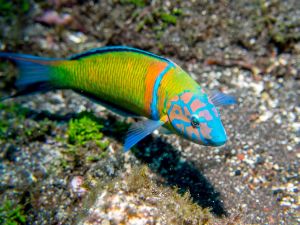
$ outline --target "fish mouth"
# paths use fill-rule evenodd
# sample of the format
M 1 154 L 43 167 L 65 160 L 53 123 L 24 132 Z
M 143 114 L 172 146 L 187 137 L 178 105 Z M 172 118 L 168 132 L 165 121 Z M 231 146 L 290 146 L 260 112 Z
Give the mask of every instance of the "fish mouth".
M 197 144 L 198 144 L 206 146 L 211 146 L 216 147 L 224 145 L 227 141 L 227 135 L 220 135 L 209 139 L 205 138 L 201 139 L 199 138 L 187 138 L 191 141 Z M 182 136 L 184 137 L 183 134 Z
M 220 146 L 224 145 L 227 141 L 227 136 L 225 135 L 220 135 L 215 137 L 212 139 L 206 141 L 210 144 L 208 145 L 215 146 Z

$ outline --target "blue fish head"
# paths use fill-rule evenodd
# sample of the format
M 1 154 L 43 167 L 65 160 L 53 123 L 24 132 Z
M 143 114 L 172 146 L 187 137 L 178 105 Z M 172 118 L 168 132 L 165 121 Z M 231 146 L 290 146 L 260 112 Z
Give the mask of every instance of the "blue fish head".
M 226 143 L 227 139 L 227 135 L 221 120 L 219 111 L 208 97 L 204 92 L 200 93 L 185 92 L 173 98 L 169 102 L 167 112 L 169 120 L 173 130 L 178 134 L 183 137 L 196 143 L 209 146 L 220 146 Z

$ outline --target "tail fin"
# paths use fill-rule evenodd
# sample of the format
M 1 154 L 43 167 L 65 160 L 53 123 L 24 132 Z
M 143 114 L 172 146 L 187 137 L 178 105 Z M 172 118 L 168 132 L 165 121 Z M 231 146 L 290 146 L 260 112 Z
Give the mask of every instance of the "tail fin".
M 43 92 L 51 90 L 55 88 L 51 82 L 52 71 L 54 64 L 62 59 L 57 59 L 38 57 L 30 55 L 10 53 L 0 52 L 0 58 L 6 59 L 12 61 L 16 64 L 18 68 L 20 73 L 19 78 L 16 82 L 16 85 L 18 89 L 17 93 L 11 96 L 0 98 L 0 101 L 10 98 L 34 93 L 39 92 Z

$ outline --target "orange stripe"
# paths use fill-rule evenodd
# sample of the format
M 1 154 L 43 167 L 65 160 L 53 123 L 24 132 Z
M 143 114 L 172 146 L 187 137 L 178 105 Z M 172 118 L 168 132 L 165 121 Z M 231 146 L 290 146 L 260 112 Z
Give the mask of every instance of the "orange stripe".
M 150 65 L 147 71 L 146 79 L 145 83 L 146 87 L 145 94 L 145 107 L 147 115 L 151 116 L 151 104 L 153 97 L 153 90 L 155 83 L 156 79 L 159 75 L 164 69 L 167 65 L 167 63 L 163 62 L 155 62 Z

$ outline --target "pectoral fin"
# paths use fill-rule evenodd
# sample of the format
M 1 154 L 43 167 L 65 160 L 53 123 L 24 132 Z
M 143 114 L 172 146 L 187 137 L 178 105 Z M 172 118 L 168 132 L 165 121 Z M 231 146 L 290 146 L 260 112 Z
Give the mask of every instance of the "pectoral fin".
M 237 103 L 237 101 L 235 97 L 230 95 L 225 94 L 221 92 L 216 92 L 218 91 L 214 92 L 213 93 L 210 97 L 210 98 L 214 105 L 218 107 L 221 106 L 235 104 Z
M 159 120 L 151 120 L 149 119 L 145 121 L 141 121 L 134 124 L 129 128 L 126 138 L 124 146 L 124 152 L 126 152 L 137 143 L 155 130 L 162 126 L 167 120 L 167 115 Z
M 173 132 L 166 128 L 162 126 L 162 127 L 159 128 L 159 132 L 166 135 L 170 135 L 174 133 Z

